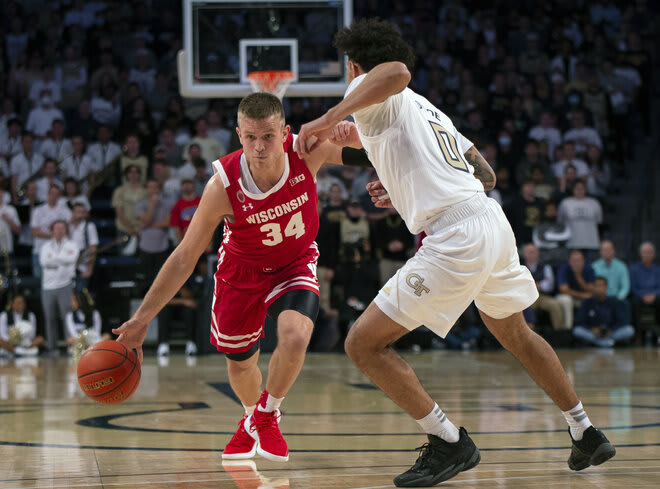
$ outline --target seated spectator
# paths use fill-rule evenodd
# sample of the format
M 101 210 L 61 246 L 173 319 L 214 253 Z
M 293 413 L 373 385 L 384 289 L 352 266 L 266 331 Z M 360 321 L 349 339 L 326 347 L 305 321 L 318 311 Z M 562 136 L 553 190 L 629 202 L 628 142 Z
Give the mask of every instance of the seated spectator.
M 29 112 L 26 124 L 26 130 L 32 132 L 37 140 L 41 140 L 45 139 L 52 126 L 53 121 L 57 119 L 64 120 L 64 116 L 60 109 L 56 108 L 53 101 L 52 96 L 45 94 L 40 97 L 38 105 Z
M 112 133 L 110 127 L 106 125 L 100 125 L 96 132 L 96 141 L 88 146 L 86 153 L 92 160 L 96 174 L 94 178 L 94 186 L 102 185 L 110 182 L 114 179 L 116 170 L 119 167 L 117 163 L 122 153 L 119 145 L 111 140 Z
M 55 68 L 55 78 L 61 86 L 62 99 L 59 106 L 66 111 L 71 110 L 75 110 L 85 95 L 87 87 L 87 61 L 81 57 L 80 48 L 77 44 L 70 44 L 64 48 L 64 60 Z
M 588 145 L 586 160 L 589 167 L 589 174 L 586 180 L 588 194 L 602 201 L 606 196 L 611 179 L 611 171 L 609 163 L 603 159 L 602 149 L 595 145 Z
M 21 137 L 22 147 L 22 151 L 14 156 L 10 162 L 11 189 L 12 199 L 14 204 L 18 204 L 19 200 L 19 195 L 22 191 L 24 185 L 29 179 L 33 179 L 37 177 L 44 163 L 44 157 L 34 151 L 34 136 L 29 132 L 24 132 Z
M 93 188 L 94 174 L 96 170 L 94 163 L 90 156 L 84 153 L 84 142 L 82 136 L 76 135 L 72 138 L 73 153 L 60 162 L 59 168 L 64 179 L 71 178 L 76 180 L 81 187 L 82 193 L 89 197 Z
M 4 351 L 21 356 L 30 356 L 38 354 L 38 348 L 44 345 L 45 341 L 43 337 L 36 335 L 37 329 L 37 323 L 35 314 L 27 310 L 25 297 L 19 294 L 13 297 L 9 310 L 3 310 L 0 314 L 0 355 Z M 19 334 L 12 333 L 14 326 Z M 16 338 L 11 338 L 16 334 Z M 19 344 L 15 344 L 17 340 Z
M 217 110 L 210 110 L 207 115 L 207 126 L 208 136 L 218 141 L 225 151 L 229 150 L 231 142 L 232 132 L 221 124 L 222 120 L 220 112 Z
M 144 97 L 139 94 L 131 99 L 123 109 L 119 127 L 119 133 L 120 137 L 124 138 L 129 135 L 133 134 L 138 136 L 140 144 L 140 151 L 146 155 L 150 154 L 153 150 L 157 138 L 154 126 L 154 122 L 150 110 Z
M 53 105 L 59 105 L 61 98 L 61 86 L 58 80 L 55 79 L 54 72 L 54 66 L 51 64 L 45 64 L 40 75 L 32 80 L 30 87 L 29 96 L 30 100 L 34 106 L 38 106 L 41 98 L 45 96 L 49 96 Z
M 174 230 L 176 244 L 180 243 L 186 231 L 199 204 L 201 197 L 194 192 L 194 182 L 190 179 L 183 179 L 181 182 L 181 198 L 176 202 L 172 208 L 170 216 L 170 225 Z
M 85 141 L 91 141 L 95 136 L 100 123 L 95 120 L 92 114 L 90 100 L 84 98 L 78 105 L 78 110 L 67 119 L 67 126 L 66 134 L 70 137 L 76 134 L 83 136 Z
M 139 218 L 136 214 L 136 203 L 146 197 L 146 192 L 144 188 L 140 183 L 141 169 L 135 165 L 130 165 L 125 168 L 123 173 L 126 183 L 119 187 L 113 192 L 112 199 L 112 206 L 116 213 L 115 225 L 119 236 L 126 235 L 137 238 L 140 234 L 141 226 Z M 137 247 L 137 241 L 131 244 Z
M 586 187 L 585 183 L 581 181 L 577 181 L 574 186 L 573 191 L 573 197 L 569 197 L 562 200 L 559 205 L 557 219 L 559 223 L 566 224 L 570 230 L 571 236 L 567 243 L 568 248 L 580 249 L 585 250 L 588 255 L 588 259 L 595 257 L 596 252 L 600 247 L 599 225 L 602 223 L 603 217 L 602 209 L 598 200 L 586 196 Z
M 59 162 L 69 155 L 73 152 L 72 144 L 70 139 L 64 137 L 65 125 L 63 119 L 55 119 L 52 124 L 49 137 L 41 143 L 39 151 L 45 158 L 49 158 Z
M 343 182 L 337 177 L 329 173 L 327 165 L 323 165 L 319 170 L 317 174 L 317 191 L 320 201 L 327 201 L 331 187 L 334 185 L 338 185 L 341 200 L 347 201 L 349 194 Z
M 119 100 L 119 93 L 115 84 L 110 80 L 102 82 L 102 86 L 98 95 L 94 95 L 91 100 L 90 109 L 91 115 L 96 124 L 107 125 L 112 128 L 116 128 L 121 117 L 121 106 Z
M 562 143 L 561 132 L 557 129 L 552 111 L 545 110 L 541 114 L 538 125 L 531 128 L 528 134 L 528 138 L 538 141 L 542 141 L 546 142 L 548 151 L 547 155 L 549 159 L 554 153 L 555 148 Z
M 50 159 L 46 159 L 41 170 L 41 177 L 35 180 L 37 186 L 38 198 L 41 201 L 46 201 L 51 187 L 54 185 L 58 187 L 62 192 L 63 188 L 63 184 L 58 172 L 58 166 L 56 160 Z
M 655 247 L 652 243 L 647 241 L 642 243 L 639 250 L 640 261 L 630 266 L 631 299 L 633 318 L 633 323 L 638 330 L 646 329 L 648 343 L 654 334 L 658 339 L 658 343 L 660 346 L 660 265 L 654 264 L 655 254 Z M 648 324 L 642 324 L 641 317 L 644 309 L 649 309 L 654 311 L 655 315 L 655 322 Z
M 573 326 L 574 308 L 579 306 L 583 300 L 590 298 L 593 294 L 593 283 L 595 279 L 595 275 L 593 269 L 590 264 L 586 263 L 583 253 L 579 250 L 574 249 L 570 253 L 568 262 L 560 265 L 558 269 L 557 278 L 557 282 L 559 289 L 559 293 L 556 297 L 562 307 L 564 313 L 565 329 L 571 329 Z
M 630 293 L 630 280 L 628 268 L 624 262 L 615 257 L 616 251 L 613 242 L 609 240 L 602 240 L 600 248 L 600 258 L 591 264 L 593 268 L 596 276 L 606 278 L 608 286 L 607 295 L 615 297 L 624 302 Z
M 385 284 L 408 259 L 414 254 L 415 248 L 414 238 L 411 234 L 402 218 L 394 208 L 388 208 L 385 217 L 374 222 L 373 226 L 374 234 L 377 238 L 374 243 L 374 246 L 379 265 L 381 286 Z
M 90 302 L 85 294 L 81 292 L 74 292 L 71 296 L 71 310 L 65 314 L 65 324 L 67 336 L 67 346 L 72 347 L 83 331 L 88 332 L 88 346 L 99 340 L 111 339 L 109 334 L 102 334 L 102 325 L 101 316 L 98 310 Z M 90 339 L 97 340 L 90 343 Z
M 0 140 L 0 159 L 6 166 L 9 170 L 12 158 L 23 151 L 22 140 L 22 124 L 20 120 L 16 118 L 10 118 L 7 123 L 7 131 L 5 137 Z M 6 172 L 5 174 L 10 174 Z
M 79 204 L 83 205 L 88 213 L 91 209 L 91 205 L 89 199 L 81 193 L 79 182 L 73 178 L 67 178 L 64 182 L 64 192 L 60 200 L 61 204 L 66 205 L 69 209 L 73 210 L 74 205 Z
M 183 164 L 183 160 L 181 156 L 182 152 L 182 147 L 177 144 L 175 140 L 175 134 L 172 129 L 165 127 L 160 131 L 160 143 L 164 148 L 166 152 L 165 158 L 168 165 L 174 169 L 178 169 Z
M 602 141 L 597 131 L 593 127 L 585 126 L 585 113 L 581 110 L 576 110 L 572 112 L 572 124 L 573 128 L 565 133 L 563 137 L 564 142 L 571 141 L 575 142 L 575 154 L 580 157 L 586 156 L 588 145 L 593 145 L 602 148 Z
M 577 157 L 575 153 L 575 143 L 572 141 L 565 141 L 562 146 L 562 153 L 563 159 L 556 162 L 552 165 L 552 170 L 554 175 L 557 180 L 560 180 L 564 174 L 565 167 L 570 165 L 575 166 L 577 177 L 581 179 L 586 179 L 589 174 L 589 167 L 583 159 Z
M 521 187 L 520 194 L 507 205 L 504 209 L 515 235 L 518 246 L 522 246 L 532 241 L 532 232 L 534 228 L 540 224 L 544 213 L 544 204 L 542 200 L 535 196 L 536 187 L 533 181 L 528 179 L 524 181 Z
M 128 166 L 137 166 L 140 171 L 140 184 L 143 185 L 146 183 L 149 163 L 147 156 L 141 153 L 140 138 L 135 134 L 129 134 L 125 139 L 125 152 L 120 158 L 120 172 L 124 175 L 123 184 L 127 183 L 126 173 L 125 171 Z
M 169 227 L 170 223 L 171 203 L 165 200 L 162 195 L 160 183 L 153 179 L 148 179 L 145 190 L 146 194 L 144 198 L 139 200 L 135 206 L 135 213 L 140 223 L 140 232 L 138 248 L 144 283 L 146 286 L 145 290 L 150 286 L 169 254 Z
M 543 167 L 539 166 L 533 166 L 529 179 L 535 184 L 535 196 L 541 199 L 545 202 L 549 201 L 553 198 L 557 191 L 557 187 L 556 184 L 550 176 L 544 172 Z
M 539 253 L 538 249 L 532 242 L 523 247 L 523 257 L 524 265 L 529 269 L 536 284 L 539 296 L 535 303 L 531 306 L 533 310 L 542 310 L 549 314 L 552 326 L 555 331 L 562 330 L 566 328 L 561 305 L 553 296 L 555 285 L 554 274 L 551 266 L 547 264 L 541 264 L 539 261 Z
M 12 259 L 14 252 L 14 237 L 20 235 L 21 231 L 21 223 L 16 208 L 10 204 L 6 202 L 5 196 L 6 194 L 4 186 L 0 186 L 0 252 L 7 254 L 8 259 Z M 10 266 L 6 262 L 4 266 Z
M 594 296 L 584 300 L 580 306 L 576 316 L 576 324 L 573 330 L 573 335 L 577 338 L 599 347 L 609 348 L 615 345 L 615 343 L 628 341 L 634 336 L 635 332 L 630 320 L 627 308 L 619 299 L 607 295 L 608 282 L 605 277 L 596 277 L 594 283 Z
M 207 164 L 203 159 L 199 158 L 193 162 L 195 169 L 195 173 L 193 179 L 195 189 L 195 193 L 200 196 L 202 195 L 207 182 L 209 181 L 210 177 L 208 173 L 208 168 Z
M 185 160 L 181 165 L 179 165 L 176 173 L 176 177 L 180 179 L 188 178 L 193 180 L 195 179 L 196 171 L 195 162 L 199 160 L 203 160 L 201 156 L 201 148 L 199 144 L 195 143 L 191 143 L 188 147 L 188 151 L 189 159 Z
M 217 140 L 209 136 L 208 131 L 208 125 L 206 119 L 203 117 L 199 117 L 195 122 L 195 135 L 184 149 L 182 156 L 182 160 L 188 160 L 193 161 L 188 151 L 190 144 L 195 143 L 200 146 L 202 159 L 209 165 L 213 161 L 226 154 L 226 148 Z
M 88 211 L 83 203 L 75 203 L 72 208 L 72 214 L 70 226 L 70 237 L 76 244 L 80 252 L 77 262 L 75 286 L 75 291 L 82 291 L 88 288 L 96 261 L 96 255 L 99 243 L 98 232 L 95 224 L 88 221 Z
M 161 186 L 164 199 L 168 201 L 172 206 L 180 198 L 181 192 L 181 180 L 173 176 L 173 169 L 167 165 L 166 161 L 161 157 L 163 153 L 160 149 L 160 147 L 156 147 L 154 151 L 154 158 L 152 166 L 153 177 L 158 181 Z

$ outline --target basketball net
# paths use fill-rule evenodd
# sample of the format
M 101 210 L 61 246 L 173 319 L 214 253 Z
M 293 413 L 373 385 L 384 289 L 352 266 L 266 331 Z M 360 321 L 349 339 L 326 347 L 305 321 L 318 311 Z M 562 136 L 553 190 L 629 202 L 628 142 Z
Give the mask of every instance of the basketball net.
M 271 71 L 255 71 L 248 74 L 248 78 L 252 87 L 253 92 L 267 92 L 276 96 L 281 100 L 294 77 L 293 73 L 289 71 Z

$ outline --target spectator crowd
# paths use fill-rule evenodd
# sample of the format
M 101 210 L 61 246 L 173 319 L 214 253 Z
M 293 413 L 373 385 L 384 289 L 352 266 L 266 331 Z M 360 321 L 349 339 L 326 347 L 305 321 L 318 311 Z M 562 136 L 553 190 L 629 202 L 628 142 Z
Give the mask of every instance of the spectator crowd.
M 102 335 L 110 330 L 82 292 L 101 301 L 106 281 L 99 280 L 100 256 L 115 256 L 114 266 L 135 271 L 135 297 L 140 297 L 174 246 L 183 238 L 212 170 L 211 161 L 240 147 L 234 130 L 237 99 L 183 99 L 178 93 L 175 58 L 181 46 L 180 0 L 122 2 L 71 0 L 4 1 L 0 8 L 3 35 L 0 39 L 0 245 L 7 273 L 3 274 L 6 308 L 0 317 L 0 351 L 34 351 L 35 346 L 57 351 L 58 330 L 70 339 L 87 327 Z M 418 54 L 411 86 L 447 114 L 481 152 L 497 174 L 497 187 L 488 194 L 502 205 L 516 235 L 522 260 L 535 278 L 541 297 L 525 314 L 530 326 L 560 341 L 580 341 L 603 347 L 625 342 L 658 341 L 660 330 L 660 272 L 653 242 L 643 242 L 636 257 L 618 256 L 606 226 L 613 184 L 636 159 L 635 139 L 651 135 L 652 42 L 659 16 L 647 0 L 576 2 L 501 2 L 489 7 L 480 2 L 384 1 L 354 1 L 355 18 L 378 16 L 393 21 Z M 312 347 L 325 352 L 341 348 L 341 339 L 384 282 L 414 253 L 424 237 L 412 236 L 395 210 L 374 208 L 364 186 L 377 177 L 373 169 L 325 167 L 318 173 L 321 310 Z M 179 315 L 187 326 L 208 315 L 204 299 L 209 294 L 209 269 L 223 233 L 219 228 L 195 274 L 162 315 L 158 355 L 168 355 L 170 317 Z M 434 347 L 471 348 L 486 344 L 485 332 L 472 306 L 445 341 L 429 341 Z M 336 102 L 332 98 L 284 99 L 293 132 Z M 23 293 L 11 282 L 32 277 L 38 321 L 28 314 Z M 10 345 L 9 330 L 19 319 L 34 324 L 27 343 Z M 195 331 L 186 329 L 186 354 L 196 354 Z

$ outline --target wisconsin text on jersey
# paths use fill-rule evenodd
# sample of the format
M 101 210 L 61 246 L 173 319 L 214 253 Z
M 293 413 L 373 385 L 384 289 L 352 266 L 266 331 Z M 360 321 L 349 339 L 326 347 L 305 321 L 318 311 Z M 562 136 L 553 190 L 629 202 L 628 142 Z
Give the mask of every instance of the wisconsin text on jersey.
M 253 224 L 260 224 L 277 218 L 292 212 L 300 207 L 305 203 L 309 201 L 309 197 L 307 191 L 302 194 L 286 203 L 272 207 L 266 210 L 255 213 L 246 218 L 246 222 Z

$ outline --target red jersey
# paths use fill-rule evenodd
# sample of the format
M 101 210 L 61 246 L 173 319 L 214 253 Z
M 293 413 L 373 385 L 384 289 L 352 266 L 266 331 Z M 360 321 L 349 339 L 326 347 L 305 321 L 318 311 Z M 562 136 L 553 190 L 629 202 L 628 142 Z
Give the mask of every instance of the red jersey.
M 170 224 L 171 227 L 179 227 L 182 236 L 184 236 L 186 231 L 199 204 L 201 199 L 198 195 L 191 200 L 187 200 L 182 197 L 176 202 L 171 211 Z
M 293 149 L 293 135 L 290 134 L 284 144 L 286 158 L 284 173 L 276 185 L 266 193 L 254 193 L 249 191 L 241 176 L 241 167 L 247 181 L 252 180 L 242 148 L 212 163 L 222 179 L 233 210 L 233 220 L 225 220 L 224 237 L 220 253 L 224 253 L 225 257 L 249 266 L 271 271 L 284 267 L 308 251 L 317 236 L 319 225 L 317 206 L 318 199 L 315 181 L 304 160 L 300 158 Z

